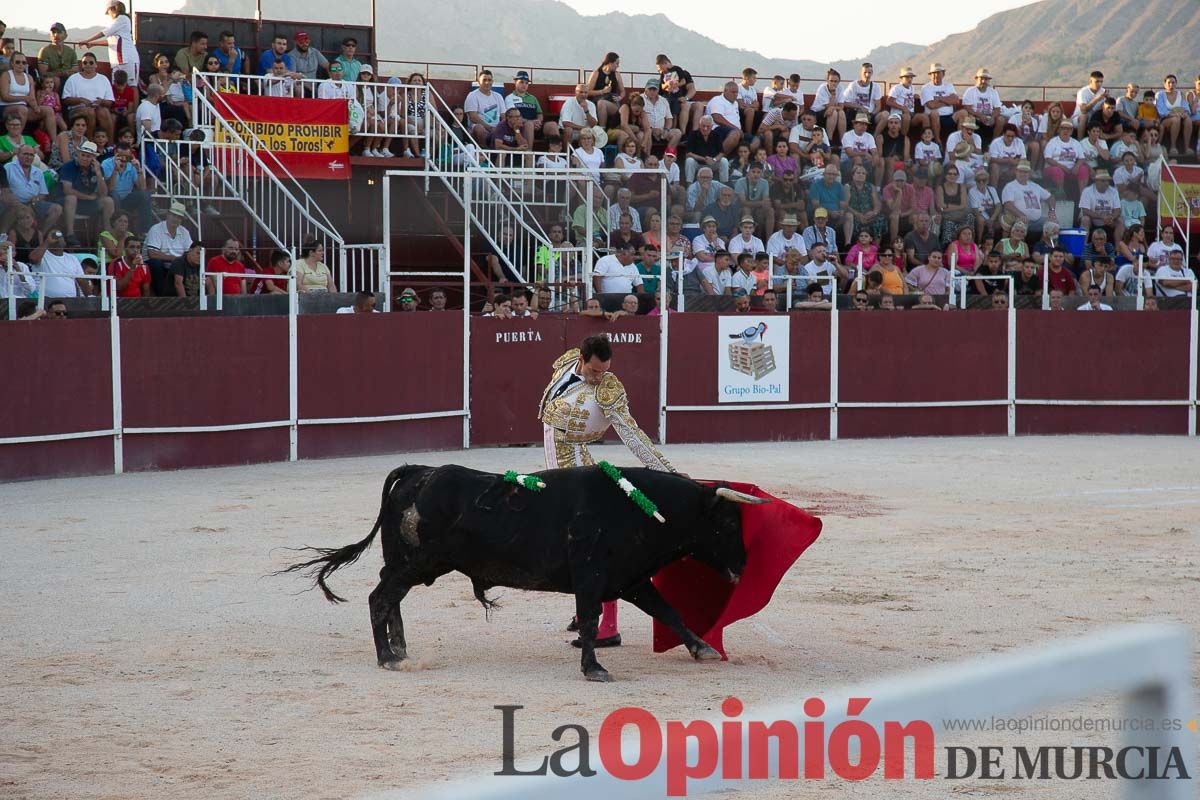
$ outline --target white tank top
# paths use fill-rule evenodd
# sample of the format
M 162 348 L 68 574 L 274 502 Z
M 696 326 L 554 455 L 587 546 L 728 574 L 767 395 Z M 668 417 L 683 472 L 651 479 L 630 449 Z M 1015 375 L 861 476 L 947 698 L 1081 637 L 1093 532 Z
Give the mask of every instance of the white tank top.
M 17 82 L 15 72 L 10 71 L 9 93 L 15 97 L 29 97 L 31 93 L 32 80 L 26 72 L 25 76 L 25 83 L 22 85 Z

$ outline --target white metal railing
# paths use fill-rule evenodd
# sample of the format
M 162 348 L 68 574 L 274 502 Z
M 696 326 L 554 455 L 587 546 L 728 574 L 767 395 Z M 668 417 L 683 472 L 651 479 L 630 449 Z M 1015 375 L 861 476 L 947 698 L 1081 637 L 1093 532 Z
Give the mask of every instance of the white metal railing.
M 1129 726 L 1122 744 L 1130 748 L 1130 772 L 1148 771 L 1147 758 L 1162 766 L 1173 752 L 1183 763 L 1163 781 L 1147 777 L 1120 781 L 1126 797 L 1142 800 L 1183 800 L 1194 796 L 1195 745 L 1185 725 L 1192 715 L 1191 633 L 1180 624 L 1145 624 L 1110 629 L 1079 638 L 1042 645 L 1007 654 L 986 656 L 820 693 L 824 712 L 817 716 L 823 731 L 831 731 L 850 720 L 864 727 L 847 737 L 847 763 L 861 764 L 862 729 L 874 731 L 875 746 L 884 741 L 885 726 L 924 722 L 933 734 L 962 735 L 953 728 L 963 722 L 1015 717 L 1040 709 L 1119 693 L 1124 701 L 1123 717 L 1163 724 Z M 677 782 L 683 772 L 686 795 L 777 789 L 800 796 L 799 783 L 781 777 L 781 763 L 806 764 L 814 757 L 806 749 L 813 743 L 807 735 L 795 737 L 798 750 L 755 744 L 754 727 L 785 721 L 801 732 L 814 720 L 809 700 L 801 695 L 766 708 L 744 710 L 732 723 L 728 717 L 708 719 L 710 753 L 735 754 L 739 766 L 746 753 L 761 752 L 766 762 L 760 778 L 749 771 L 718 768 L 731 755 L 714 756 L 709 769 L 691 769 L 704 761 L 699 735 L 674 735 L 664 722 L 637 726 L 640 735 L 621 738 L 616 758 L 623 765 L 644 764 L 651 753 L 642 743 L 658 749 L 647 775 L 639 780 L 620 779 L 604 768 L 606 761 L 595 744 L 588 755 L 595 774 L 572 773 L 565 777 L 531 770 L 535 763 L 515 765 L 529 778 L 493 775 L 461 779 L 446 785 L 425 787 L 419 795 L 436 800 L 556 800 L 565 796 L 578 800 L 662 798 L 668 796 L 669 773 Z M 411 791 L 396 789 L 362 795 L 363 800 L 399 800 Z M 816 759 L 825 770 L 831 766 L 824 733 Z M 926 781 L 935 795 L 944 776 L 934 775 Z M 836 778 L 825 777 L 821 784 L 831 789 Z M 914 777 L 906 775 L 903 786 L 914 787 Z M 890 796 L 889 792 L 877 788 L 876 796 Z M 670 743 L 683 746 L 677 753 Z
M 289 251 L 309 241 L 324 245 L 328 257 L 338 264 L 345 263 L 344 240 L 312 196 L 257 135 L 229 106 L 214 79 L 225 76 L 195 72 L 192 76 L 193 95 L 192 104 L 194 126 L 206 134 L 205 142 L 173 144 L 173 148 L 198 147 L 203 149 L 205 166 L 199 178 L 187 163 L 180 163 L 177 169 L 168 169 L 165 191 L 175 191 L 171 199 L 195 201 L 197 230 L 203 225 L 202 205 L 205 201 L 226 200 L 239 202 L 276 248 Z M 349 285 L 341 284 L 342 290 L 350 290 Z
M 426 176 L 439 178 L 464 210 L 467 217 L 497 255 L 505 269 L 520 282 L 525 282 L 539 250 L 553 247 L 542 220 L 569 222 L 571 206 L 571 182 L 580 178 L 581 171 L 536 165 L 537 154 L 480 148 L 472 140 L 467 130 L 452 117 L 450 110 L 437 91 L 430 86 L 427 91 L 425 134 Z M 590 241 L 587 259 L 591 258 Z
M 331 80 L 278 78 L 268 75 L 232 75 L 221 73 L 196 72 L 193 77 L 193 87 L 207 85 L 218 93 L 275 97 L 320 98 L 324 93 L 326 99 L 351 98 L 359 105 L 352 116 L 361 116 L 361 122 L 350 130 L 351 135 L 377 139 L 398 140 L 397 147 L 407 146 L 415 155 L 424 149 L 425 110 L 428 103 L 428 89 L 426 85 L 395 84 L 373 81 L 343 81 L 335 84 Z M 193 102 L 193 118 L 199 126 L 211 126 L 207 110 Z

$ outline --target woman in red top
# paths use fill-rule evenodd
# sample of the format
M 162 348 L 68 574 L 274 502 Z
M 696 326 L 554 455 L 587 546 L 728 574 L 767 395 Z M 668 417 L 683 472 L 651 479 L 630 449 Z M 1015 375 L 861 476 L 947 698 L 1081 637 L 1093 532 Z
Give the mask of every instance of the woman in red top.
M 980 255 L 978 246 L 974 243 L 974 230 L 968 225 L 959 230 L 957 238 L 948 245 L 945 253 L 946 263 L 955 266 L 958 272 L 974 273 L 980 262 Z

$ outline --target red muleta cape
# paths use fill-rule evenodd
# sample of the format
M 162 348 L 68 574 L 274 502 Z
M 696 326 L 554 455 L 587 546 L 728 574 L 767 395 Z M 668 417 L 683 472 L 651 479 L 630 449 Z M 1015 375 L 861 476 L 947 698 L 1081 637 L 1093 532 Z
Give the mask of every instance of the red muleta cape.
M 687 627 L 727 658 L 723 644 L 723 628 L 753 615 L 765 607 L 788 569 L 819 536 L 822 528 L 821 520 L 790 504 L 773 496 L 753 484 L 722 482 L 735 490 L 773 501 L 765 505 L 741 505 L 742 530 L 747 559 L 745 570 L 735 586 L 710 567 L 693 559 L 685 559 L 669 565 L 654 576 L 652 582 L 669 603 L 680 612 Z M 655 620 L 653 624 L 653 652 L 664 652 L 683 643 L 668 627 Z

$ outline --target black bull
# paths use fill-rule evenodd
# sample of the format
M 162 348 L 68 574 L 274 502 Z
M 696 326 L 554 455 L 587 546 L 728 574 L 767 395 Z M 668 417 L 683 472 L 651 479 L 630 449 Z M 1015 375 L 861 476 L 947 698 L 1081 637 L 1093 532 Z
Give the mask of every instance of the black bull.
M 547 487 L 538 493 L 504 481 L 502 476 L 452 465 L 437 468 L 409 464 L 392 471 L 384 482 L 380 512 L 372 530 L 363 541 L 337 549 L 308 548 L 321 556 L 292 566 L 283 571 L 307 570 L 330 602 L 343 602 L 325 583 L 332 572 L 359 559 L 381 529 L 384 561 L 379 583 L 368 599 L 379 666 L 396 670 L 408 653 L 399 605 L 411 588 L 457 570 L 471 579 L 476 598 L 488 609 L 494 604 L 485 593 L 495 586 L 574 594 L 582 644 L 581 669 L 589 680 L 608 681 L 609 675 L 596 660 L 594 644 L 602 602 L 621 598 L 673 629 L 696 660 L 719 658 L 719 654 L 685 626 L 682 619 L 651 584 L 651 577 L 667 564 L 690 555 L 735 582 L 746 564 L 738 503 L 767 502 L 728 489 L 701 485 L 683 476 L 640 468 L 624 470 L 624 476 L 656 504 L 665 524 L 645 515 L 598 466 L 537 472 Z

